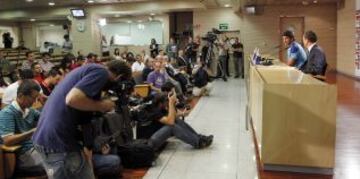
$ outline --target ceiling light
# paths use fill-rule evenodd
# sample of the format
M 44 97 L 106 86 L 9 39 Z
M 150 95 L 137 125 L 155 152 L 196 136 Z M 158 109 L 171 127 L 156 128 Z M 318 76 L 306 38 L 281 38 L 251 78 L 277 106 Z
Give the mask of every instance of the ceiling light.
M 36 21 L 37 20 L 33 18 L 29 20 L 31 21 L 32 22 Z
M 54 24 L 50 24 L 49 26 L 54 27 Z
M 309 4 L 309 2 L 307 1 L 302 1 L 302 4 L 305 6 Z
M 54 6 L 55 4 L 55 2 L 49 2 L 49 4 L 48 2 L 49 6 Z
M 86 2 L 90 3 L 94 3 L 94 1 L 93 0 L 89 0 Z
M 318 1 L 316 0 L 314 0 L 313 3 L 318 3 Z
M 150 13 L 151 16 L 154 16 L 156 14 L 154 13 Z
M 34 0 L 26 0 L 26 2 L 32 2 Z
M 132 21 L 130 20 L 128 20 L 127 23 L 132 23 Z
M 224 7 L 230 7 L 230 4 L 225 4 Z

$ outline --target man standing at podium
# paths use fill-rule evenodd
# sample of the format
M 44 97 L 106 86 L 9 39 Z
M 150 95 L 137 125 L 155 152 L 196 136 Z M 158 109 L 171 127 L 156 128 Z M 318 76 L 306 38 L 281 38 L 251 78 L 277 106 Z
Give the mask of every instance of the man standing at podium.
M 287 65 L 297 67 L 295 68 L 299 69 L 305 64 L 307 57 L 306 53 L 301 45 L 295 41 L 294 33 L 292 31 L 288 30 L 284 32 L 282 36 L 283 40 L 283 42 L 288 49 L 287 50 L 287 62 L 286 60 Z

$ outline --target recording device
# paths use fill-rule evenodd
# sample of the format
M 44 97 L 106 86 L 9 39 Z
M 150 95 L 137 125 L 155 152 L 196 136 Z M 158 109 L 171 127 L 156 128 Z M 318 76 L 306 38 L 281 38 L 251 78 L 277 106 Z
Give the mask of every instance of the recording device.
M 202 40 L 209 41 L 207 42 L 213 43 L 218 39 L 217 36 L 217 35 L 222 34 L 222 32 L 215 28 L 214 27 L 211 31 L 207 32 L 206 36 L 202 37 Z
M 112 99 L 115 103 L 117 107 L 128 105 L 129 101 L 129 98 L 132 92 L 134 91 L 135 83 L 133 79 L 127 80 L 123 80 L 121 79 L 115 82 L 116 83 L 111 84 L 110 88 L 108 91 L 108 92 L 110 95 L 110 99 Z

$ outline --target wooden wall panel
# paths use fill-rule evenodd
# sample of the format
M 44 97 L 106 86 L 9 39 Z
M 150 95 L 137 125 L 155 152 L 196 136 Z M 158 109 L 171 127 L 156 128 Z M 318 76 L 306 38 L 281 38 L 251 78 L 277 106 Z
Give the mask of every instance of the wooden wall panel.
M 230 26 L 230 30 L 241 30 L 241 39 L 244 44 L 246 55 L 249 55 L 255 47 L 259 47 L 263 53 L 271 54 L 273 56 L 278 56 L 278 49 L 275 48 L 280 45 L 279 18 L 281 16 L 301 16 L 305 17 L 305 30 L 313 30 L 319 35 L 319 44 L 324 50 L 327 56 L 330 67 L 335 68 L 336 66 L 336 23 L 337 17 L 336 10 L 336 6 L 331 4 L 324 5 L 302 6 L 268 6 L 264 8 L 264 12 L 260 15 L 252 16 L 235 14 L 232 9 L 222 8 L 224 9 L 216 9 L 198 10 L 194 12 L 194 26 L 195 24 L 194 33 L 196 35 L 202 35 L 210 29 L 216 27 L 217 29 L 220 23 L 228 22 Z M 196 25 L 200 25 L 197 28 Z
M 355 0 L 344 0 L 345 5 L 343 9 L 338 10 L 337 15 L 338 22 L 337 25 L 337 62 L 338 66 L 337 70 L 343 73 L 353 76 L 355 69 L 354 61 L 355 57 Z

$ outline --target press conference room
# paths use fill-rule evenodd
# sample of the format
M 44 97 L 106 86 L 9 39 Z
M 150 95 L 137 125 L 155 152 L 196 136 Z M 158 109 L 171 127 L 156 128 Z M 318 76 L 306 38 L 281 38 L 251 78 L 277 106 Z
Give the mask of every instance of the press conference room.
M 0 179 L 26 178 L 30 179 L 75 179 L 111 179 L 185 179 L 360 179 L 360 110 L 360 0 L 0 0 L 0 100 Z

